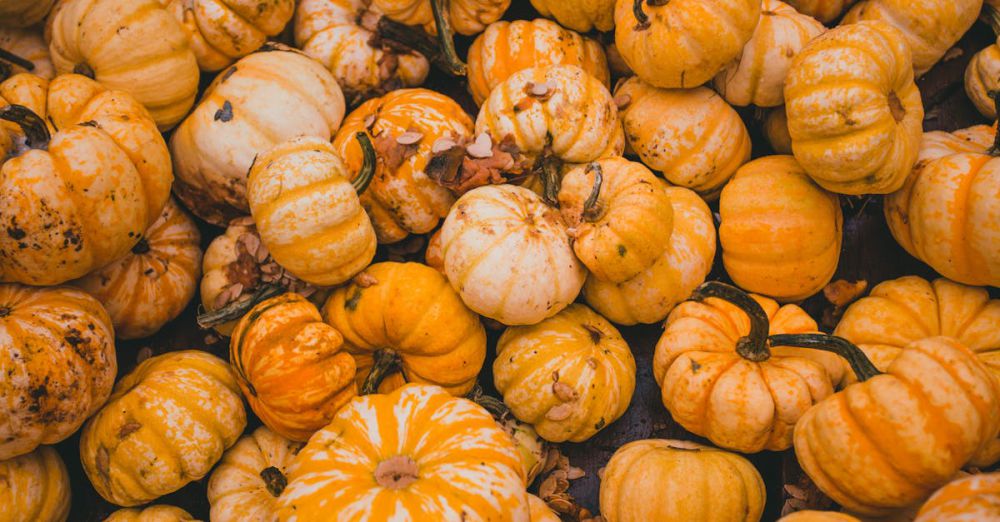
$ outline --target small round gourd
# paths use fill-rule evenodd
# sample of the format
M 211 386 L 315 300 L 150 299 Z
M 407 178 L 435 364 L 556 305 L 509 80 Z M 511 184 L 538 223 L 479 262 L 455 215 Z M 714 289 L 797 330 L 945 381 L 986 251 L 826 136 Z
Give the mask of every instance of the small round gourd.
M 102 522 L 199 522 L 188 512 L 180 508 L 167 505 L 154 505 L 142 508 L 132 508 L 120 509 L 114 512 Z
M 556 0 L 531 0 L 531 4 L 541 15 L 553 19 L 563 26 L 581 33 L 585 33 L 595 30 L 602 32 L 611 31 L 614 27 L 614 10 L 615 0 L 579 0 L 573 3 Z
M 0 461 L 0 475 L 3 485 L 0 489 L 0 512 L 5 522 L 64 522 L 69 518 L 71 496 L 70 479 L 65 465 L 56 450 L 47 446 L 41 446 L 33 452 L 16 457 Z
M 1000 38 L 994 43 L 979 51 L 974 55 L 968 64 L 965 72 L 964 81 L 965 92 L 981 114 L 991 120 L 997 120 L 997 113 L 994 93 L 1000 90 L 1000 44 Z M 996 7 L 992 7 L 987 4 L 983 10 L 983 17 L 988 23 L 996 34 L 1000 35 L 1000 12 Z
M 836 20 L 849 8 L 858 0 L 787 0 L 789 4 L 803 14 L 810 16 L 825 24 L 830 24 Z
M 763 123 L 763 130 L 766 138 L 776 154 L 791 155 L 792 151 L 791 139 L 788 128 L 787 116 L 783 105 L 768 111 Z
M 932 495 L 921 507 L 914 522 L 957 522 L 978 520 L 982 521 L 1000 519 L 1000 473 L 993 472 L 973 475 L 950 482 Z
M 285 439 L 264 427 L 259 427 L 250 434 L 244 436 L 226 452 L 208 481 L 207 496 L 211 506 L 210 519 L 214 522 L 272 522 L 277 520 L 277 500 L 287 485 L 287 471 L 304 444 Z

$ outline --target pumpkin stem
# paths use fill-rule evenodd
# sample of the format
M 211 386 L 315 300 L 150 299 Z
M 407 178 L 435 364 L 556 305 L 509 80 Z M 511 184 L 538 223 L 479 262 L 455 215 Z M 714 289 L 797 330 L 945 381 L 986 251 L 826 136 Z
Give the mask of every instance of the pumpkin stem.
M 360 196 L 367 188 L 372 180 L 376 169 L 376 154 L 372 143 L 366 132 L 357 132 L 356 137 L 362 150 L 363 156 L 363 163 L 361 169 L 358 174 L 352 182 L 352 186 Z
M 131 252 L 136 255 L 142 255 L 150 252 L 151 248 L 149 244 L 147 239 L 143 236 L 136 244 L 132 249 Z
M 403 455 L 398 455 L 380 462 L 376 467 L 374 473 L 377 484 L 382 487 L 393 490 L 403 490 L 418 479 L 419 466 L 411 457 Z
M 75 74 L 79 74 L 87 77 L 91 79 L 95 79 L 96 74 L 93 70 L 88 64 L 84 63 L 79 64 L 75 65 L 72 71 Z
M 485 393 L 479 383 L 476 383 L 473 389 L 465 397 L 474 402 L 488 411 L 493 416 L 499 420 L 510 413 L 509 407 L 499 399 Z
M 437 0 L 432 3 L 437 29 L 437 40 L 421 30 L 400 23 L 383 16 L 378 21 L 375 28 L 376 35 L 387 43 L 394 44 L 399 47 L 417 52 L 425 57 L 441 70 L 446 73 L 453 76 L 466 76 L 466 65 L 458 56 L 454 47 L 453 34 L 450 24 L 445 13 L 446 8 L 437 4 L 447 0 Z
M 248 311 L 257 304 L 269 298 L 285 292 L 286 288 L 281 285 L 271 283 L 259 286 L 253 294 L 246 294 L 217 310 L 201 313 L 196 318 L 197 323 L 203 330 L 231 321 L 239 319 Z
M 35 65 L 31 61 L 0 47 L 0 60 L 4 60 L 13 64 L 21 67 L 29 71 L 34 71 Z
M 722 299 L 740 308 L 748 317 L 750 321 L 750 331 L 748 335 L 740 338 L 736 345 L 736 353 L 745 359 L 754 362 L 762 362 L 768 360 L 771 356 L 767 341 L 767 337 L 769 329 L 769 321 L 766 313 L 759 303 L 742 290 L 731 285 L 716 281 L 711 281 L 703 284 L 695 290 L 690 299 L 699 302 L 710 297 Z
M 264 480 L 266 488 L 271 495 L 276 498 L 279 497 L 287 486 L 287 478 L 279 469 L 273 466 L 263 469 L 260 473 L 261 478 Z
M 443 63 L 446 67 L 446 72 L 456 76 L 465 76 L 467 72 L 466 64 L 459 58 L 454 45 L 454 33 L 451 27 L 449 18 L 447 14 L 448 0 L 431 0 L 431 4 L 436 25 L 438 42 L 441 52 Z
M 550 206 L 558 206 L 558 197 L 561 187 L 561 180 L 560 173 L 561 161 L 553 155 L 547 155 L 542 158 L 541 170 L 543 189 L 543 200 Z
M 26 144 L 29 148 L 43 150 L 47 150 L 51 136 L 47 127 L 43 119 L 30 109 L 21 105 L 12 104 L 0 109 L 0 119 L 10 121 L 18 125 L 22 130 L 26 137 Z
M 643 10 L 643 4 L 644 0 L 633 0 L 633 14 L 637 21 L 637 25 L 635 27 L 635 31 L 648 29 L 650 25 L 649 18 Z
M 836 354 L 847 360 L 859 381 L 864 381 L 881 373 L 868 358 L 862 350 L 844 338 L 825 334 L 776 334 L 767 338 L 773 346 L 790 346 L 828 351 Z
M 595 177 L 592 192 L 585 201 L 583 209 L 583 217 L 587 220 L 591 222 L 597 219 L 600 213 L 600 207 L 597 205 L 603 182 L 603 170 L 599 163 L 595 162 L 591 162 L 585 169 L 586 172 L 593 172 Z
M 362 387 L 361 392 L 364 395 L 376 393 L 380 384 L 388 374 L 392 373 L 398 370 L 401 362 L 399 355 L 393 350 L 381 349 L 374 352 L 374 363 Z

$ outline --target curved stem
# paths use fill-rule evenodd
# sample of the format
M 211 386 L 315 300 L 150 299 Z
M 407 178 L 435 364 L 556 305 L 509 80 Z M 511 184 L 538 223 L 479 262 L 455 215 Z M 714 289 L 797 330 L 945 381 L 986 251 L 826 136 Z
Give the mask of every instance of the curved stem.
M 0 109 L 0 119 L 7 120 L 19 125 L 26 137 L 26 145 L 33 149 L 47 150 L 51 136 L 43 119 L 30 109 L 21 105 L 12 104 Z
M 850 342 L 843 338 L 825 334 L 777 334 L 767 338 L 773 346 L 790 346 L 828 351 L 839 355 L 848 361 L 859 381 L 864 381 L 881 373 L 867 357 L 863 351 Z
M 437 37 L 443 63 L 447 67 L 446 71 L 456 76 L 466 76 L 466 65 L 459 57 L 454 46 L 454 33 L 451 27 L 448 15 L 448 0 L 431 0 L 431 4 L 435 21 L 437 32 Z
M 543 188 L 543 200 L 551 206 L 558 206 L 558 195 L 561 188 L 561 182 L 560 173 L 561 161 L 553 155 L 548 155 L 542 158 L 541 172 Z
M 33 71 L 35 67 L 34 63 L 20 56 L 10 52 L 0 47 L 0 60 L 4 60 L 13 64 L 21 67 L 29 71 Z
M 234 301 L 216 310 L 199 314 L 195 320 L 200 328 L 206 329 L 239 319 L 257 304 L 264 300 L 287 291 L 283 286 L 275 284 L 265 284 L 258 287 L 253 294 L 246 294 Z
M 395 351 L 389 350 L 381 349 L 374 353 L 374 363 L 361 389 L 361 394 L 365 395 L 377 392 L 379 386 L 386 376 L 398 370 L 401 362 L 399 355 Z
M 709 297 L 722 299 L 736 306 L 746 313 L 750 321 L 750 331 L 748 335 L 740 338 L 736 345 L 736 353 L 745 359 L 754 362 L 762 362 L 768 360 L 771 354 L 767 344 L 767 337 L 769 329 L 769 321 L 766 313 L 759 303 L 744 291 L 731 285 L 716 281 L 711 281 L 703 284 L 695 290 L 690 299 L 700 302 Z
M 643 9 L 643 0 L 633 0 L 633 14 L 637 21 L 636 30 L 643 30 L 648 28 L 650 24 L 649 19 Z
M 367 188 L 372 180 L 376 169 L 376 154 L 369 136 L 364 132 L 357 132 L 356 137 L 362 150 L 363 156 L 363 163 L 361 169 L 358 174 L 352 182 L 352 186 L 360 196 Z
M 583 213 L 583 217 L 590 222 L 596 220 L 600 213 L 600 209 L 597 205 L 603 182 L 603 170 L 599 163 L 592 162 L 586 166 L 586 172 L 593 172 L 595 177 L 592 192 L 584 202 Z
M 486 394 L 477 382 L 474 387 L 465 397 L 481 406 L 497 419 L 501 419 L 510 413 L 509 408 L 500 399 Z

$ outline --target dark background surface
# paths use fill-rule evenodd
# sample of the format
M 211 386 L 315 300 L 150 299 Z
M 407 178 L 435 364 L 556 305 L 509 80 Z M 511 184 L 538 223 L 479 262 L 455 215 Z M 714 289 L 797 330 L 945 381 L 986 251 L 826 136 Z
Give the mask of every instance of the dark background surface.
M 597 513 L 599 482 L 597 474 L 617 448 L 630 441 L 648 438 L 674 438 L 705 441 L 688 433 L 674 423 L 661 403 L 659 389 L 652 376 L 652 353 L 662 330 L 660 324 L 621 328 L 635 355 L 637 366 L 637 385 L 630 407 L 623 417 L 584 443 L 559 445 L 572 465 L 582 468 L 587 475 L 572 482 L 570 493 L 585 507 Z M 881 197 L 841 197 L 844 214 L 844 238 L 839 267 L 833 280 L 867 280 L 870 288 L 879 282 L 910 274 L 934 277 L 933 271 L 904 252 L 890 235 L 882 213 Z M 966 65 L 974 53 L 993 42 L 992 32 L 978 21 L 958 45 L 961 54 L 939 64 L 918 82 L 926 109 L 925 130 L 953 130 L 985 122 L 966 97 L 963 86 L 963 76 Z M 133 369 L 141 352 L 158 354 L 170 351 L 195 348 L 206 350 L 228 360 L 228 342 L 209 332 L 199 330 L 194 320 L 198 303 L 196 299 L 181 316 L 151 338 L 117 343 L 120 376 Z M 70 471 L 73 494 L 70 521 L 101 521 L 117 508 L 103 500 L 91 486 L 80 465 L 78 433 L 56 446 Z M 763 521 L 778 519 L 784 500 L 783 485 L 803 479 L 790 449 L 784 453 L 766 452 L 749 456 L 764 478 L 769 495 Z M 154 502 L 173 505 L 186 509 L 197 518 L 208 520 L 209 505 L 205 493 L 208 476 Z M 452 96 L 474 117 L 477 109 L 465 89 L 465 82 L 433 71 L 425 86 Z M 754 158 L 773 153 L 762 134 L 761 124 L 754 109 L 739 109 L 753 138 Z M 834 326 L 823 318 L 833 306 L 820 294 L 805 301 L 802 305 L 827 331 Z M 487 360 L 480 380 L 486 390 L 493 391 L 491 369 L 498 333 L 491 332 Z M 531 19 L 538 15 L 525 0 L 515 0 L 505 19 Z M 201 223 L 204 247 L 223 230 Z M 719 250 L 710 279 L 729 280 L 722 267 Z M 260 424 L 248 407 L 248 434 Z M 471 39 L 459 37 L 458 51 L 463 57 Z M 206 86 L 212 78 L 206 75 L 201 85 Z

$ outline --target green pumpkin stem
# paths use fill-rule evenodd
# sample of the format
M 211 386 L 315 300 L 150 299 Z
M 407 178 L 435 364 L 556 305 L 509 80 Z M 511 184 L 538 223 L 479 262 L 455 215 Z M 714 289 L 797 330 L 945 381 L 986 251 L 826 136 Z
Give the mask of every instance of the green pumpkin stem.
M 376 393 L 379 386 L 385 378 L 389 374 L 399 370 L 401 362 L 400 356 L 393 350 L 380 349 L 373 354 L 374 362 L 372 367 L 361 388 L 361 394 L 366 395 Z
M 831 352 L 836 354 L 847 360 L 859 381 L 864 381 L 881 373 L 868 358 L 862 350 L 844 338 L 825 334 L 777 334 L 769 337 L 769 342 L 774 346 L 789 346 L 813 349 Z
M 703 284 L 695 290 L 690 299 L 699 302 L 710 297 L 722 299 L 736 306 L 746 313 L 750 321 L 750 331 L 748 335 L 740 338 L 736 345 L 736 353 L 745 359 L 754 362 L 762 362 L 768 360 L 771 355 L 767 341 L 769 326 L 768 316 L 760 304 L 744 291 L 731 285 L 716 281 L 711 281 Z
M 546 155 L 541 160 L 541 173 L 543 188 L 543 200 L 550 206 L 558 206 L 558 197 L 561 187 L 561 178 L 560 174 L 561 166 L 561 160 L 551 155 Z
M 448 0 L 431 0 L 431 4 L 435 21 L 436 28 L 442 63 L 446 68 L 446 72 L 456 76 L 465 76 L 467 73 L 467 66 L 459 57 L 454 45 L 454 32 L 451 26 L 448 14 Z
M 13 122 L 21 128 L 26 138 L 25 144 L 32 149 L 47 150 L 51 136 L 44 120 L 37 114 L 27 107 L 20 105 L 13 104 L 0 108 L 0 119 Z
M 29 71 L 33 71 L 35 67 L 34 63 L 18 55 L 4 49 L 0 47 L 0 59 L 21 67 Z
M 598 205 L 599 197 L 603 182 L 603 170 L 599 163 L 592 162 L 586 166 L 586 172 L 593 172 L 595 177 L 592 192 L 584 202 L 583 213 L 583 217 L 589 221 L 595 221 L 600 214 L 600 208 Z
M 369 136 L 364 132 L 357 132 L 356 136 L 363 154 L 363 163 L 361 169 L 358 174 L 352 182 L 352 186 L 360 196 L 368 187 L 374 176 L 377 160 L 375 151 Z
M 218 309 L 202 313 L 197 316 L 196 321 L 200 328 L 206 329 L 239 319 L 257 304 L 267 299 L 285 292 L 287 289 L 277 284 L 263 284 L 257 288 L 253 294 L 246 294 Z

